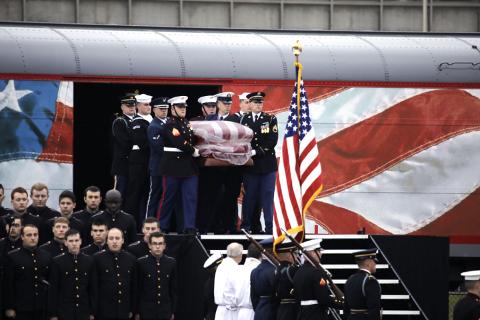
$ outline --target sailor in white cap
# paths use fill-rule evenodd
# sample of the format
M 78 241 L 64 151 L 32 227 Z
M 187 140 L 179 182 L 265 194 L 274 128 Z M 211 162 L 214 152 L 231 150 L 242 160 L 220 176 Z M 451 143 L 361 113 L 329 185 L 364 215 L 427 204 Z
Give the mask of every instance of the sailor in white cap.
M 237 123 L 241 123 L 243 118 L 243 117 L 251 112 L 251 106 L 249 100 L 246 96 L 250 93 L 245 92 L 240 95 L 239 96 L 239 111 L 229 115 L 226 119 L 228 121 L 236 122 Z
M 215 95 L 217 99 L 217 110 L 218 108 L 217 114 L 214 120 L 224 120 L 229 116 L 233 100 L 232 99 L 232 98 L 235 94 L 232 92 L 222 92 Z M 208 120 L 211 120 L 211 117 L 209 117 Z
M 206 120 L 207 117 L 210 116 L 214 115 L 216 112 L 217 101 L 217 97 L 213 95 L 206 95 L 208 96 L 204 96 L 200 97 L 197 101 L 201 104 L 202 115 L 195 117 L 190 119 L 190 121 L 199 121 Z
M 145 216 L 147 199 L 147 195 L 149 190 L 149 174 L 148 167 L 150 150 L 147 135 L 147 129 L 153 118 L 151 114 L 151 103 L 152 96 L 145 94 L 140 94 L 135 96 L 136 102 L 137 113 L 130 124 L 130 131 L 132 148 L 128 157 L 129 165 L 127 194 L 125 195 L 125 211 L 133 215 L 136 219 L 137 225 L 141 224 Z
M 207 279 L 204 285 L 204 295 L 203 297 L 204 301 L 203 305 L 205 306 L 203 316 L 205 320 L 214 320 L 217 307 L 215 303 L 214 296 L 214 282 L 216 271 L 218 266 L 222 261 L 222 256 L 220 253 L 216 252 L 209 257 L 205 262 L 203 267 L 207 272 Z
M 381 288 L 379 282 L 373 275 L 376 271 L 377 258 L 378 252 L 377 247 L 359 251 L 353 253 L 354 258 L 359 268 L 357 272 L 349 277 L 345 285 L 344 291 L 345 297 L 345 312 L 348 319 L 369 319 L 380 320 L 382 311 L 381 302 Z
M 160 164 L 160 175 L 164 176 L 164 189 L 158 212 L 161 228 L 165 232 L 169 232 L 171 228 L 170 222 L 177 194 L 180 193 L 183 206 L 183 233 L 192 234 L 196 234 L 195 214 L 197 206 L 198 180 L 198 166 L 194 158 L 199 156 L 199 151 L 194 147 L 196 140 L 189 122 L 185 117 L 188 97 L 186 96 L 178 96 L 167 100 L 171 107 L 171 117 L 164 126 L 163 136 L 164 140 L 164 151 Z M 176 221 L 181 221 L 180 216 Z
M 465 280 L 465 287 L 467 291 L 467 295 L 465 297 L 458 301 L 454 308 L 453 315 L 453 320 L 476 320 L 480 319 L 480 270 L 474 270 L 461 273 L 461 275 Z

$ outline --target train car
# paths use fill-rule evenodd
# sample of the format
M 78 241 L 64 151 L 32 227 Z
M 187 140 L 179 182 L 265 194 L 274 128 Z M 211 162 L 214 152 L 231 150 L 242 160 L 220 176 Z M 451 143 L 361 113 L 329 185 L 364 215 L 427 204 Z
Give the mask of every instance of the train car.
M 304 68 L 303 74 L 320 153 L 324 188 L 307 213 L 307 232 L 341 234 L 349 233 L 435 235 L 478 239 L 480 171 L 480 36 L 476 34 L 372 33 L 190 29 L 104 26 L 0 23 L 0 181 L 8 191 L 17 186 L 29 187 L 33 182 L 44 181 L 51 187 L 50 204 L 56 206 L 56 196 L 61 190 L 74 188 L 80 199 L 83 188 L 93 184 L 105 190 L 111 188 L 110 163 L 110 135 L 112 115 L 120 110 L 119 98 L 123 93 L 136 90 L 155 96 L 189 95 L 188 117 L 199 114 L 198 96 L 224 91 L 241 92 L 266 91 L 265 111 L 276 114 L 279 122 L 278 152 L 281 147 L 295 77 L 294 58 L 291 47 L 297 39 L 304 45 L 300 59 Z

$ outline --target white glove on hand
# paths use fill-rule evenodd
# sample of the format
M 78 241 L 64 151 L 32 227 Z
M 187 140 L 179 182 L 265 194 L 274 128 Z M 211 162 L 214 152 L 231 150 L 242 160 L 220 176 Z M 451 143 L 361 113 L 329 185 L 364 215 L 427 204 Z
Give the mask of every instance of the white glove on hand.
M 256 150 L 252 149 L 251 151 L 251 155 L 252 157 L 256 155 Z
M 197 148 L 194 148 L 193 158 L 194 157 L 199 157 L 200 156 L 199 151 Z

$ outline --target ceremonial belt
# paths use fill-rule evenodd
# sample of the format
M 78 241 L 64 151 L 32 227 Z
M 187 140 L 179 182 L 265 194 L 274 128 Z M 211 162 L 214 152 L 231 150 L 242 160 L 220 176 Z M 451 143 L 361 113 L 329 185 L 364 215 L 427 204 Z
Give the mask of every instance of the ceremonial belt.
M 368 310 L 366 309 L 350 309 L 350 313 L 353 314 L 367 314 L 368 312 Z
M 289 304 L 296 303 L 296 300 L 295 299 L 291 299 L 287 298 L 288 299 L 282 299 L 280 300 L 280 304 Z
M 164 151 L 167 152 L 183 152 L 183 151 L 177 148 L 171 147 L 164 147 Z
M 316 300 L 302 300 L 300 303 L 301 306 L 305 306 L 316 305 L 318 304 L 318 301 Z
M 137 145 L 133 145 L 132 148 L 132 150 L 140 150 L 140 147 Z

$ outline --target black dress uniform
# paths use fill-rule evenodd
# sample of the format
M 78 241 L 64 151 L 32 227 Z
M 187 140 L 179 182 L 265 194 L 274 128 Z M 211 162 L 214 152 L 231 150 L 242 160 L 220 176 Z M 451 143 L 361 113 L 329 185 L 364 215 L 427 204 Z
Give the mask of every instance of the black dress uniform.
M 132 144 L 132 148 L 128 157 L 128 177 L 129 175 L 127 193 L 125 197 L 125 211 L 133 215 L 135 218 L 138 226 L 142 223 L 146 214 L 146 209 L 147 197 L 149 189 L 149 167 L 150 149 L 147 134 L 147 130 L 150 122 L 140 115 L 136 115 L 132 120 L 130 124 L 130 129 Z
M 51 226 L 48 225 L 48 220 L 53 219 L 60 216 L 60 212 L 52 209 L 47 206 L 42 207 L 38 207 L 31 205 L 27 208 L 27 211 L 36 217 L 40 218 L 39 235 L 39 244 L 42 244 L 52 239 L 53 237 L 51 230 Z M 25 221 L 22 225 L 26 225 Z
M 354 320 L 360 320 L 364 319 L 373 320 L 381 320 L 381 288 L 379 283 L 376 278 L 367 271 L 362 269 L 360 269 L 348 279 L 345 285 L 345 312 L 347 319 Z
M 82 223 L 82 231 L 80 232 L 82 241 L 82 245 L 86 246 L 86 245 L 91 243 L 92 239 L 90 234 L 92 222 L 92 216 L 100 212 L 100 210 L 94 211 L 96 212 L 91 212 L 86 209 L 85 209 L 73 213 L 72 217 L 78 220 Z
M 151 254 L 137 259 L 138 281 L 138 300 L 136 313 L 140 314 L 141 319 L 170 319 L 175 312 L 177 303 L 177 280 L 176 263 L 175 259 L 164 255 L 158 259 Z
M 95 267 L 97 274 L 98 293 L 96 319 L 128 319 L 130 313 L 133 313 L 135 308 L 136 272 L 136 260 L 134 256 L 123 250 L 116 253 L 109 250 L 104 250 L 94 255 L 95 263 Z
M 5 297 L 5 309 L 12 309 L 16 311 L 16 320 L 45 319 L 46 315 L 47 292 L 49 284 L 48 280 L 51 257 L 49 253 L 41 249 L 37 248 L 31 250 L 21 247 L 8 253 L 6 272 L 6 279 L 5 292 L 9 293 Z
M 137 259 L 141 257 L 145 256 L 149 254 L 149 248 L 147 243 L 142 239 L 131 244 L 127 247 L 127 251 L 134 255 Z
M 136 240 L 136 224 L 135 220 L 133 216 L 121 210 L 117 213 L 113 214 L 106 210 L 97 214 L 92 217 L 92 221 L 98 218 L 103 219 L 107 225 L 108 229 L 115 228 L 122 230 L 124 237 L 125 241 L 125 245 L 132 243 Z
M 480 297 L 470 292 L 468 292 L 466 296 L 457 302 L 454 309 L 453 314 L 453 320 L 476 320 L 480 319 Z
M 84 223 L 80 220 L 76 218 L 72 214 L 71 216 L 66 218 L 69 220 L 69 229 L 74 229 L 80 232 L 81 238 L 82 238 L 82 242 L 83 244 L 84 227 Z M 52 231 L 51 231 L 55 221 L 55 218 L 50 218 L 46 223 L 47 228 L 49 231 L 50 235 L 52 235 Z
M 106 249 L 106 245 L 104 244 L 103 246 L 99 246 L 94 243 L 92 243 L 86 246 L 81 249 L 81 252 L 87 255 L 92 256 L 96 253 Z
M 271 263 L 264 259 L 254 270 L 253 268 L 250 278 L 251 287 L 250 294 L 253 308 L 255 312 L 254 320 L 272 320 L 276 319 L 276 312 L 278 305 L 278 301 L 275 295 L 275 281 L 276 275 L 275 268 Z
M 294 290 L 294 284 L 293 280 L 296 272 L 298 270 L 298 266 L 288 263 L 290 262 L 282 261 L 280 265 L 277 269 L 276 276 L 277 274 L 276 283 L 276 296 L 279 303 L 277 311 L 276 320 L 285 320 L 296 319 L 299 309 L 298 303 L 295 297 Z
M 21 247 L 22 245 L 22 239 L 13 240 L 7 237 L 0 239 L 0 314 L 0 319 L 3 319 L 4 316 L 3 299 L 4 292 L 3 292 L 5 277 L 5 270 L 7 259 L 7 254 L 11 251 Z
M 112 161 L 111 174 L 116 177 L 116 189 L 122 194 L 122 198 L 126 196 L 126 191 L 128 180 L 128 156 L 132 148 L 132 144 L 130 134 L 130 126 L 131 118 L 124 114 L 117 116 L 112 125 L 113 148 Z
M 51 240 L 47 242 L 40 246 L 40 248 L 46 251 L 50 254 L 52 258 L 57 256 L 63 253 L 67 252 L 67 249 L 63 242 L 64 241 L 60 242 L 55 240 Z
M 299 320 L 316 319 L 328 320 L 328 315 L 327 311 L 329 307 L 335 306 L 335 300 L 330 296 L 330 292 L 327 284 L 327 280 L 320 270 L 317 269 L 309 263 L 307 262 L 298 269 L 294 277 L 294 287 L 295 295 L 300 304 Z
M 96 291 L 96 274 L 94 268 L 94 258 L 81 253 L 74 255 L 68 252 L 53 258 L 50 276 L 50 283 L 48 305 L 48 311 L 49 317 L 57 317 L 61 320 L 88 320 L 90 315 L 95 315 L 95 305 L 97 296 Z

